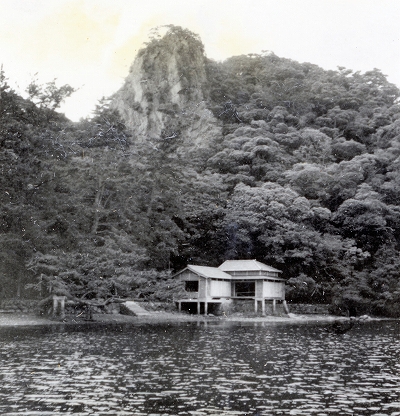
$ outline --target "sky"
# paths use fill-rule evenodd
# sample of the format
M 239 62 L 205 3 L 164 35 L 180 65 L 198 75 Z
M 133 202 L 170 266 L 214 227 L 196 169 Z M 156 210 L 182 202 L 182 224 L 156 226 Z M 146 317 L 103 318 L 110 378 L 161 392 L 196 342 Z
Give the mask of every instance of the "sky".
M 120 88 L 138 51 L 147 39 L 152 28 L 168 24 L 179 25 L 200 35 L 208 57 L 219 61 L 235 55 L 271 51 L 281 57 L 316 64 L 326 69 L 335 69 L 339 66 L 362 72 L 377 68 L 388 76 L 388 80 L 400 87 L 400 0 L 112 0 L 0 0 L 0 61 L 11 85 L 22 94 L 34 76 L 43 83 L 57 79 L 57 85 L 69 84 L 78 89 L 65 103 L 61 109 L 72 120 L 76 121 L 90 115 L 99 99 L 109 96 Z

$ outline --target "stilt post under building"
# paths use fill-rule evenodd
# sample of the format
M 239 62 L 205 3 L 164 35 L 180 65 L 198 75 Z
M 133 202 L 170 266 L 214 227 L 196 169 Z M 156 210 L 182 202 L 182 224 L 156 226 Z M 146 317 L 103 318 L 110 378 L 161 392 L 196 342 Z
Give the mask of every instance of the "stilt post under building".
M 61 296 L 63 297 L 60 297 L 60 318 L 63 319 L 65 318 L 65 296 Z
M 58 298 L 57 296 L 53 296 L 53 307 L 52 316 L 55 317 L 57 313 L 58 305 Z
M 289 314 L 289 310 L 286 300 L 283 300 L 283 307 L 286 314 Z

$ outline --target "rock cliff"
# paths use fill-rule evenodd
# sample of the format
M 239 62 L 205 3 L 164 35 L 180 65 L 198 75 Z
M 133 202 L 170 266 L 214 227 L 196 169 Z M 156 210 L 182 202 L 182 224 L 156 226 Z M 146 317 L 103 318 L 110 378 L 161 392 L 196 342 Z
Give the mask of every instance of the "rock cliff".
M 117 109 L 126 124 L 134 133 L 138 140 L 149 139 L 165 139 L 179 137 L 183 147 L 192 146 L 197 149 L 207 147 L 210 141 L 221 135 L 221 127 L 211 112 L 207 108 L 208 93 L 204 49 L 202 44 L 198 37 L 190 31 L 177 27 L 171 26 L 166 34 L 161 38 L 153 39 L 144 49 L 140 50 L 121 89 L 113 96 L 112 107 Z

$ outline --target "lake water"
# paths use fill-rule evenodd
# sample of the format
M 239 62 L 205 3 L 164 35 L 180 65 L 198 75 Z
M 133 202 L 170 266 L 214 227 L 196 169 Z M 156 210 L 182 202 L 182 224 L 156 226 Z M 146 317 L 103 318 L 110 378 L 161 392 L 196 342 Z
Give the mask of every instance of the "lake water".
M 145 324 L 101 327 L 90 326 L 78 328 L 62 327 L 0 328 L 0 415 L 7 415 L 200 415 L 392 415 L 400 415 L 400 358 L 399 321 L 375 321 L 358 325 L 342 335 L 331 332 L 326 324 L 251 323 L 245 324 L 227 322 L 213 323 Z

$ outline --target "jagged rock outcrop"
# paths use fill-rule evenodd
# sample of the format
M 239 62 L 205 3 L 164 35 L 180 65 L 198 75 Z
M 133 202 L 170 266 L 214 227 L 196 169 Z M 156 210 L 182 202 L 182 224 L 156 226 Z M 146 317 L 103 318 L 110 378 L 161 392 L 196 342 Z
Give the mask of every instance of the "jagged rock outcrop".
M 138 139 L 180 138 L 181 144 L 197 147 L 207 147 L 211 139 L 221 135 L 221 128 L 211 111 L 207 109 L 208 92 L 204 50 L 202 43 L 196 35 L 189 31 L 172 25 L 162 38 L 152 40 L 144 49 L 140 50 L 121 89 L 113 96 L 112 107 L 117 109 L 128 128 L 132 130 Z

